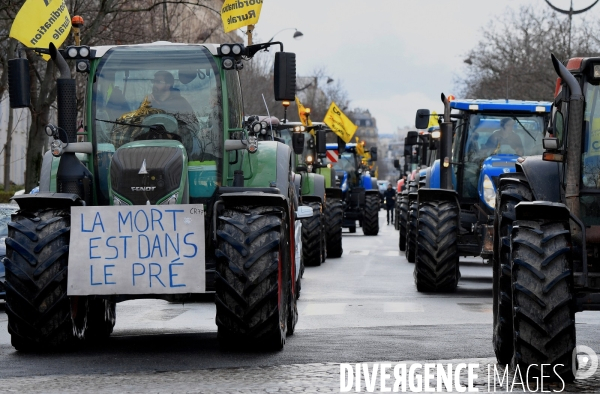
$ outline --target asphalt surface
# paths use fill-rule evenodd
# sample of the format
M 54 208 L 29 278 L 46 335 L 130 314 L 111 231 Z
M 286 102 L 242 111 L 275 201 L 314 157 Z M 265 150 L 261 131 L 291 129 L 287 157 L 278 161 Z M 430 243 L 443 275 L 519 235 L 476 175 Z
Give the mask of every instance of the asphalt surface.
M 492 276 L 491 267 L 478 259 L 464 259 L 461 263 L 462 278 L 455 294 L 418 294 L 413 282 L 413 268 L 398 251 L 398 232 L 385 223 L 385 216 L 380 214 L 380 234 L 376 237 L 363 236 L 360 227 L 355 235 L 344 232 L 343 240 L 344 254 L 340 259 L 330 259 L 320 267 L 306 267 L 299 306 L 300 317 L 295 336 L 288 337 L 285 349 L 279 352 L 266 352 L 250 349 L 239 351 L 223 351 L 219 349 L 214 320 L 215 308 L 212 301 L 183 304 L 174 304 L 159 300 L 136 300 L 118 304 L 115 331 L 109 341 L 100 347 L 83 347 L 71 352 L 25 354 L 13 350 L 6 329 L 6 315 L 0 311 L 0 390 L 23 383 L 22 379 L 68 376 L 92 376 L 108 374 L 131 377 L 135 374 L 175 373 L 179 371 L 198 371 L 207 369 L 273 367 L 304 365 L 389 361 L 422 360 L 493 359 L 492 339 Z M 600 351 L 600 340 L 597 334 L 600 322 L 600 314 L 587 312 L 577 315 L 577 343 Z M 35 380 L 31 386 L 22 386 L 20 392 L 37 385 Z

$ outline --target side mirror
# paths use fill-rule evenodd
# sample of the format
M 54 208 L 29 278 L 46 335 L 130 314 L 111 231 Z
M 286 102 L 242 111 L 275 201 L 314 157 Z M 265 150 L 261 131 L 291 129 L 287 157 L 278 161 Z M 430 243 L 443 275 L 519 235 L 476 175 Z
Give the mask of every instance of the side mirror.
M 295 154 L 299 155 L 303 154 L 304 148 L 305 137 L 304 133 L 292 133 L 292 142 L 293 150 Z
M 416 114 L 415 125 L 416 129 L 427 129 L 429 125 L 430 117 L 430 111 L 427 109 L 419 109 Z
M 543 144 L 543 149 L 548 150 L 558 150 L 559 148 L 559 142 L 558 138 L 543 138 L 542 142 Z
M 285 101 L 283 100 L 291 101 L 295 100 L 296 88 L 296 60 L 295 53 L 278 52 L 275 54 L 274 71 L 274 96 L 276 101 Z
M 309 218 L 313 216 L 313 208 L 309 206 L 299 206 L 297 211 L 296 212 L 296 220 L 300 219 Z
M 393 164 L 395 169 L 400 170 L 400 163 L 399 159 L 394 159 Z
M 346 143 L 342 138 L 338 136 L 338 151 L 340 155 L 345 151 Z
M 326 143 L 326 131 L 324 130 L 316 130 L 316 152 L 319 158 L 320 157 L 326 157 L 327 150 Z
M 28 60 L 24 58 L 17 58 L 8 60 L 8 81 L 9 85 L 10 107 L 13 108 L 22 108 L 29 107 L 30 103 L 30 89 L 29 66 Z
M 405 139 L 405 146 L 409 145 L 411 146 L 417 144 L 419 139 L 419 135 L 417 131 L 410 131 L 407 133 L 407 137 Z
M 370 150 L 371 160 L 372 162 L 376 162 L 377 160 L 377 147 L 371 147 Z

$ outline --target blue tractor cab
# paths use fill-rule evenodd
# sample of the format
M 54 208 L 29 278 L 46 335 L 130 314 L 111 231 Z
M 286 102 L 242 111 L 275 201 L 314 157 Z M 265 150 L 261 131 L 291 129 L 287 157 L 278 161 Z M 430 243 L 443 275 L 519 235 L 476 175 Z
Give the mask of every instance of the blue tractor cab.
M 349 143 L 344 146 L 330 143 L 326 145 L 327 149 L 327 162 L 335 170 L 337 181 L 342 192 L 342 199 L 344 203 L 344 218 L 342 226 L 355 233 L 357 219 L 365 235 L 377 235 L 379 230 L 378 217 L 380 195 L 376 179 L 372 177 L 369 164 L 377 160 L 377 148 L 373 147 L 368 151 L 355 143 Z
M 407 251 L 413 248 L 413 261 L 417 262 L 415 269 L 415 279 L 418 289 L 424 291 L 450 290 L 456 287 L 460 275 L 458 268 L 458 256 L 479 256 L 491 260 L 493 252 L 493 219 L 499 175 L 515 172 L 515 164 L 520 157 L 542 154 L 544 133 L 550 118 L 551 102 L 508 100 L 448 100 L 444 95 L 445 113 L 440 119 L 441 129 L 440 158 L 422 173 L 418 192 L 412 194 L 411 201 L 417 201 L 413 206 L 420 218 L 414 237 L 407 236 Z M 452 275 L 440 279 L 439 274 L 429 269 L 438 263 L 446 265 L 448 261 L 447 257 L 440 257 L 441 261 L 434 261 L 441 255 L 433 250 L 428 250 L 426 231 L 421 235 L 420 226 L 437 227 L 440 223 L 428 223 L 424 213 L 440 215 L 445 201 L 456 214 L 457 221 L 452 243 L 456 245 L 451 260 L 456 262 L 456 270 L 448 269 L 442 276 Z M 418 110 L 416 123 L 425 126 L 430 116 L 428 110 Z M 421 251 L 434 257 L 426 261 L 428 257 L 420 257 Z M 445 244 L 444 240 L 438 240 L 437 244 Z M 409 246 L 411 238 L 415 241 Z M 453 250 L 446 245 L 446 250 Z

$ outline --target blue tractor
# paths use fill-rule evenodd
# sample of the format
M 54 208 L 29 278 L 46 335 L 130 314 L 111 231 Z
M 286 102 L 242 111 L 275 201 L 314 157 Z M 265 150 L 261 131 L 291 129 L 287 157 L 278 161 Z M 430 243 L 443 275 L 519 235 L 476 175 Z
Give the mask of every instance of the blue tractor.
M 412 256 L 415 263 L 414 277 L 418 291 L 454 291 L 460 278 L 459 256 L 480 256 L 486 259 L 492 259 L 493 253 L 494 225 L 493 225 L 498 179 L 501 174 L 515 172 L 515 165 L 521 157 L 541 154 L 543 136 L 550 117 L 551 103 L 513 100 L 449 100 L 442 94 L 445 107 L 444 115 L 440 117 L 440 159 L 435 161 L 431 167 L 421 171 L 418 190 L 409 194 L 409 218 L 415 217 L 415 226 L 409 226 L 406 244 L 407 256 Z M 418 110 L 416 120 L 416 128 L 427 128 L 430 116 L 429 110 Z
M 341 189 L 344 209 L 344 215 L 342 227 L 348 228 L 351 233 L 356 232 L 356 221 L 358 221 L 363 230 L 364 235 L 373 236 L 378 234 L 379 230 L 378 216 L 380 200 L 380 196 L 376 179 L 371 176 L 369 164 L 377 161 L 377 147 L 372 147 L 366 152 L 361 144 L 352 143 L 344 144 L 334 144 L 327 144 L 328 158 L 336 172 L 337 181 Z

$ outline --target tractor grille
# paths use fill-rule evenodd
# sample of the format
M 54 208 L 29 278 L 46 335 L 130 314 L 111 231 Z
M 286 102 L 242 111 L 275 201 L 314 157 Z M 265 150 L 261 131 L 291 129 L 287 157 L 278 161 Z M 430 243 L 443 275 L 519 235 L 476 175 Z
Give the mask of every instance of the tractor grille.
M 112 159 L 110 169 L 111 186 L 113 191 L 126 198 L 136 205 L 145 205 L 149 200 L 152 205 L 160 199 L 176 191 L 180 185 L 183 169 L 183 151 L 176 147 L 136 147 L 117 150 Z M 145 160 L 147 174 L 138 174 Z

